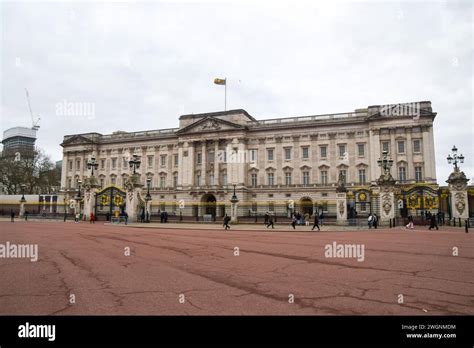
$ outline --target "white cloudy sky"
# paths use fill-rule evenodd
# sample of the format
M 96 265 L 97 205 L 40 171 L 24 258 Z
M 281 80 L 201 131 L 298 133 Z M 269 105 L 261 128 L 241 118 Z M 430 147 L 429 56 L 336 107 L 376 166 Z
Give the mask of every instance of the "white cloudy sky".
M 42 117 L 37 143 L 55 160 L 60 160 L 62 135 L 95 131 L 106 134 L 116 130 L 131 131 L 177 127 L 179 114 L 223 110 L 223 87 L 212 84 L 214 77 L 228 77 L 228 108 L 243 108 L 258 119 L 351 111 L 368 105 L 429 100 L 438 114 L 435 123 L 435 133 L 438 182 L 444 183 L 450 171 L 445 159 L 454 143 L 467 158 L 463 168 L 469 178 L 474 177 L 473 114 L 473 8 L 471 2 L 389 2 L 241 1 L 160 1 L 84 2 L 1 2 L 1 131 L 13 126 L 31 126 L 24 88 L 28 88 L 34 113 Z M 95 117 L 57 115 L 56 106 L 63 101 L 94 104 Z

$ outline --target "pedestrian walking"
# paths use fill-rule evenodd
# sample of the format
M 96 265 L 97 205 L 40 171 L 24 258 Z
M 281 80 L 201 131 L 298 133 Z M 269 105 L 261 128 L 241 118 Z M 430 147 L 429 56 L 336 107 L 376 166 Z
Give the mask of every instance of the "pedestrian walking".
M 267 211 L 264 216 L 264 225 L 268 225 L 269 218 L 269 214 Z
M 409 216 L 408 217 L 408 224 L 406 225 L 406 229 L 414 229 L 413 217 L 411 215 Z
M 223 219 L 223 227 L 226 229 L 224 230 L 230 229 L 229 223 L 230 219 L 230 218 L 226 213 Z
M 319 222 L 319 218 L 317 214 L 315 214 L 314 217 L 314 223 L 312 229 L 313 231 L 316 226 L 318 229 L 318 231 L 320 231 Z
M 15 214 L 12 209 L 11 211 L 11 215 L 10 213 L 11 218 L 11 222 L 14 222 Z
M 295 214 L 292 219 L 292 223 L 291 224 L 293 228 L 294 230 L 297 223 L 297 218 L 296 214 Z
M 373 226 L 376 230 L 377 229 L 378 223 L 378 218 L 376 214 L 374 212 L 373 218 L 374 217 L 373 222 Z
M 29 212 L 27 211 L 25 211 L 24 217 L 26 222 L 27 220 L 28 222 L 28 216 Z
M 320 226 L 323 226 L 324 222 L 324 214 L 322 210 L 319 216 Z
M 269 226 L 272 226 L 272 229 L 274 229 L 274 219 L 272 214 L 269 214 L 268 217 L 268 219 L 266 227 L 269 228 Z
M 76 213 L 75 218 L 75 223 L 79 223 L 80 219 L 80 214 L 78 213 Z
M 66 222 L 67 218 L 67 214 L 65 211 L 64 218 L 64 222 Z
M 90 224 L 95 224 L 95 216 L 93 212 L 91 212 L 90 215 Z
M 431 228 L 436 228 L 436 230 L 439 230 L 436 219 L 436 216 L 433 214 L 432 213 L 430 220 L 430 225 L 429 230 L 433 229 Z
M 368 222 L 368 228 L 371 229 L 372 227 L 374 218 L 372 214 L 370 213 L 367 220 Z
M 126 211 L 124 214 L 125 221 L 125 225 L 129 224 L 128 223 L 128 214 Z

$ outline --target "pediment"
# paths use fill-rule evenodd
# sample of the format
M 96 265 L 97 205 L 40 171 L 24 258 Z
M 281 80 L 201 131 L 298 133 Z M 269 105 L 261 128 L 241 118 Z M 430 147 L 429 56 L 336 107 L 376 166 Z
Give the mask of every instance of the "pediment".
M 94 142 L 92 140 L 81 135 L 75 135 L 70 138 L 62 142 L 61 146 L 81 145 L 88 144 L 94 144 Z
M 239 130 L 246 129 L 247 127 L 225 120 L 209 116 L 204 118 L 185 127 L 176 132 L 177 135 L 189 134 L 194 133 L 208 133 L 224 131 L 231 130 Z

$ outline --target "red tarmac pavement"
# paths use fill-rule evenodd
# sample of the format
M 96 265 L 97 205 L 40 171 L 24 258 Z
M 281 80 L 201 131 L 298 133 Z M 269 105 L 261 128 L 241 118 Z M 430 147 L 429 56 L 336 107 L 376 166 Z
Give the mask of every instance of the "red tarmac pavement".
M 474 230 L 466 234 L 462 228 L 444 228 L 439 231 L 393 229 L 362 231 L 287 232 L 266 230 L 252 231 L 233 226 L 230 232 L 209 227 L 189 228 L 139 228 L 128 226 L 64 222 L 14 222 L 0 221 L 0 244 L 37 244 L 39 257 L 37 263 L 25 258 L 0 258 L 0 315 L 101 314 L 197 315 L 216 314 L 282 315 L 397 314 L 417 315 L 436 314 L 474 314 Z M 358 262 L 356 258 L 325 258 L 325 244 L 340 243 L 365 245 L 364 261 Z M 458 247 L 459 255 L 453 256 L 453 247 Z M 69 301 L 71 293 L 75 295 L 75 304 Z M 126 247 L 131 249 L 131 256 L 125 256 Z M 239 248 L 239 256 L 234 255 L 235 246 Z M 294 295 L 294 303 L 289 303 L 290 294 Z M 398 303 L 400 293 L 405 303 Z M 184 295 L 184 303 L 180 303 L 180 294 Z

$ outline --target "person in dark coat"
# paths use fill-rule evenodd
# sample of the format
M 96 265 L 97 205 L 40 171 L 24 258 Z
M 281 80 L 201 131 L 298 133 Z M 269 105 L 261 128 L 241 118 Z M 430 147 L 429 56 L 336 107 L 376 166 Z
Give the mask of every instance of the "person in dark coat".
M 436 219 L 436 216 L 433 214 L 432 213 L 430 220 L 430 225 L 429 230 L 433 229 L 431 228 L 436 228 L 436 230 L 439 230 Z
M 140 222 L 142 222 L 142 224 L 145 220 L 145 212 L 143 209 L 141 212 L 140 218 Z
M 267 227 L 272 226 L 272 229 L 274 229 L 274 221 L 273 216 L 274 215 L 270 214 L 268 216 L 268 221 L 266 227 L 269 228 Z
M 10 213 L 11 217 L 11 222 L 14 222 L 15 214 L 12 209 L 11 211 L 11 215 Z
M 292 226 L 294 230 L 297 222 L 297 216 L 295 213 L 294 216 L 293 215 L 291 226 L 292 224 Z
M 225 230 L 230 229 L 230 228 L 229 224 L 230 218 L 226 213 L 223 219 L 223 227 L 225 227 Z
M 128 223 L 128 214 L 126 211 L 124 214 L 125 221 L 125 225 L 129 224 Z
M 377 229 L 378 223 L 378 218 L 376 214 L 374 214 L 373 217 L 374 217 L 373 221 L 373 225 L 375 229 Z
M 437 216 L 437 221 L 438 225 L 441 225 L 442 221 L 442 215 L 441 211 L 438 211 Z
M 316 226 L 318 229 L 318 231 L 320 231 L 319 222 L 319 218 L 317 213 L 315 213 L 314 216 L 314 223 L 312 229 L 313 231 Z
M 268 225 L 269 215 L 269 214 L 267 211 L 264 216 L 264 224 L 267 225 Z
M 25 211 L 24 218 L 25 216 L 25 221 L 28 221 L 28 216 L 29 212 L 27 211 Z

